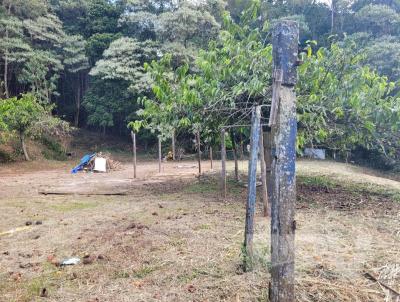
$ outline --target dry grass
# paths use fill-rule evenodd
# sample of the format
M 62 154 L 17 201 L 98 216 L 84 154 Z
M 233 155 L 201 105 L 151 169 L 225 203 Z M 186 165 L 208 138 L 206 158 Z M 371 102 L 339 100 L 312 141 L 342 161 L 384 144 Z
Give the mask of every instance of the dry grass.
M 228 200 L 222 200 L 212 177 L 200 182 L 187 178 L 164 181 L 162 175 L 154 175 L 149 181 L 125 182 L 128 170 L 108 175 L 115 188 L 128 185 L 130 194 L 126 196 L 35 196 L 32 189 L 25 191 L 27 183 L 32 187 L 61 185 L 56 179 L 50 180 L 44 178 L 46 174 L 30 174 L 18 179 L 19 183 L 9 183 L 10 178 L 2 179 L 6 192 L 0 198 L 0 232 L 23 225 L 28 220 L 41 220 L 44 224 L 31 226 L 28 230 L 0 238 L 0 301 L 211 301 L 267 301 L 267 290 L 269 279 L 269 220 L 260 216 L 261 208 L 257 211 L 255 235 L 255 270 L 244 274 L 240 268 L 242 258 L 241 249 L 243 238 L 246 190 L 230 183 Z M 339 185 L 334 177 L 330 182 L 313 176 L 300 179 L 297 219 L 296 256 L 297 302 L 334 301 L 352 301 L 369 302 L 394 301 L 388 292 L 378 284 L 363 277 L 366 270 L 396 290 L 400 291 L 400 204 L 393 201 L 392 196 L 380 191 L 369 192 L 364 186 L 359 191 Z M 73 178 L 63 177 L 62 186 L 68 187 L 69 183 L 82 185 L 80 178 L 89 187 L 97 190 L 101 186 L 112 189 L 106 178 L 99 174 L 87 175 L 81 174 Z M 87 254 L 94 258 L 92 263 L 60 268 L 50 263 L 47 257 L 53 255 L 57 259 L 73 256 L 82 257 Z M 47 299 L 38 297 L 43 287 L 49 292 Z M 166 175 L 173 176 L 173 171 L 166 171 Z M 155 176 L 164 182 L 153 181 Z M 194 172 L 187 170 L 189 176 Z

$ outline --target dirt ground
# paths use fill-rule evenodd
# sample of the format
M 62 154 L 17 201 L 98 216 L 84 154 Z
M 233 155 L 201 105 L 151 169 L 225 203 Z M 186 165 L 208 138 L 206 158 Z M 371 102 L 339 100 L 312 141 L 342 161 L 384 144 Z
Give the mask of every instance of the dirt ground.
M 70 174 L 71 162 L 58 163 L 47 162 L 0 166 L 0 301 L 82 301 L 86 302 L 153 301 L 268 301 L 267 292 L 269 278 L 269 219 L 261 217 L 261 206 L 257 210 L 255 236 L 255 267 L 253 271 L 244 273 L 241 268 L 242 258 L 241 251 L 244 227 L 246 189 L 230 181 L 228 196 L 225 200 L 220 195 L 217 178 L 219 171 L 210 171 L 209 163 L 204 164 L 203 169 L 207 176 L 198 179 L 196 162 L 165 163 L 159 175 L 157 162 L 141 162 L 138 167 L 138 179 L 132 179 L 133 167 L 126 162 L 121 170 L 105 174 L 87 173 Z M 396 291 L 400 292 L 400 203 L 385 191 L 400 191 L 400 183 L 369 170 L 330 162 L 300 161 L 297 168 L 300 175 L 298 188 L 296 250 L 296 301 L 397 301 Z M 60 267 L 58 262 L 69 257 L 78 257 L 82 261 L 77 265 Z M 378 283 L 365 277 L 366 271 L 376 277 L 383 283 Z M 67 195 L 43 195 L 39 193 L 62 193 Z M 246 163 L 241 163 L 240 167 L 246 170 Z M 350 188 L 342 183 L 354 183 Z M 369 187 L 380 188 L 370 192 Z

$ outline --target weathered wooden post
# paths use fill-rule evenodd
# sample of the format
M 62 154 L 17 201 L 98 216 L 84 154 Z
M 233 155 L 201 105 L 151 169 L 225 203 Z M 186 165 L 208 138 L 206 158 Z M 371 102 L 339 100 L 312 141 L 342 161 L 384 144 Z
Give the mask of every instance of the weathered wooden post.
M 211 170 L 213 170 L 213 150 L 211 145 L 209 148 L 210 166 Z
M 175 141 L 176 141 L 175 136 L 175 128 L 172 133 L 172 159 L 174 162 L 176 158 L 176 154 Z
M 200 135 L 200 131 L 197 131 L 196 136 L 197 147 L 198 153 L 198 168 L 199 174 L 200 176 L 202 172 L 201 165 L 201 148 Z
M 264 217 L 268 217 L 269 215 L 269 209 L 268 190 L 267 183 L 266 164 L 264 154 L 264 149 L 263 130 L 261 125 L 260 130 L 259 148 L 260 160 L 261 171 L 262 191 L 263 215 Z
M 137 164 L 136 149 L 137 151 L 136 144 L 136 133 L 132 131 L 131 130 L 131 134 L 133 145 L 133 160 L 134 176 L 135 180 L 137 176 Z
M 253 243 L 254 223 L 254 219 L 256 196 L 256 177 L 258 158 L 259 141 L 260 133 L 260 129 L 261 107 L 257 106 L 258 107 L 253 108 L 252 117 L 252 121 L 250 143 L 250 154 L 248 170 L 248 195 L 246 209 L 245 237 L 244 244 L 244 253 L 245 251 L 244 260 L 245 261 L 244 266 L 245 270 L 252 270 L 253 252 Z
M 159 173 L 161 173 L 162 169 L 162 150 L 161 135 L 159 135 L 158 138 L 158 155 L 159 169 Z
M 274 183 L 271 213 L 271 269 L 270 302 L 295 302 L 295 281 L 294 277 L 295 269 L 295 249 L 294 244 L 296 224 L 295 219 L 296 183 L 295 174 L 297 125 L 296 112 L 296 98 L 294 89 L 297 79 L 297 61 L 299 32 L 297 23 L 293 21 L 280 21 L 274 29 L 272 37 L 274 70 L 282 72 L 282 81 L 279 87 L 279 95 L 276 118 L 276 124 L 272 125 L 275 129 L 275 155 L 273 167 L 273 179 Z
M 221 166 L 222 164 L 221 173 L 221 186 L 223 193 L 224 198 L 226 198 L 227 192 L 226 173 L 226 155 L 225 136 L 225 131 L 224 127 L 221 131 Z
M 238 182 L 239 182 L 239 171 L 238 160 L 237 149 L 237 145 L 235 140 L 235 136 L 234 133 L 233 128 L 231 128 L 230 133 L 232 144 L 232 148 L 234 161 L 234 165 L 235 181 Z
M 263 139 L 264 143 L 264 155 L 266 170 L 266 174 L 267 188 L 268 198 L 269 202 L 271 202 L 273 193 L 272 187 L 272 179 L 271 175 L 272 171 L 272 163 L 273 137 L 271 130 L 272 129 L 268 129 L 265 133 L 264 131 Z

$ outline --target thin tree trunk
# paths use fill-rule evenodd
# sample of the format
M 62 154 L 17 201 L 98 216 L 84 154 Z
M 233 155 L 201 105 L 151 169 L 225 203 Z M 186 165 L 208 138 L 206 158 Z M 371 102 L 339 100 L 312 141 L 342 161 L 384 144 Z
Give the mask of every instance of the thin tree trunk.
M 5 54 L 4 71 L 4 85 L 5 97 L 8 98 L 9 98 L 8 81 L 8 54 L 6 50 Z
M 21 146 L 24 156 L 24 157 L 26 161 L 30 161 L 30 158 L 27 151 L 25 140 L 25 134 L 24 132 L 20 132 L 20 138 Z
M 8 50 L 7 48 L 5 52 L 4 63 L 4 89 L 6 98 L 9 98 L 8 81 Z M 6 39 L 8 39 L 8 27 L 6 27 Z
M 335 15 L 336 5 L 336 3 L 337 5 L 336 0 L 331 0 L 331 33 L 335 32 L 334 31 Z
M 74 126 L 77 127 L 79 126 L 80 108 L 81 104 L 81 78 L 79 72 L 78 74 L 78 81 L 76 97 L 76 109 L 74 122 Z
M 7 48 L 5 52 L 4 67 L 4 89 L 6 98 L 9 98 L 8 80 L 8 50 Z M 8 39 L 9 37 L 9 33 L 8 28 L 6 25 L 5 38 Z M 11 5 L 12 7 L 11 1 L 8 8 L 8 13 L 9 17 L 11 13 Z

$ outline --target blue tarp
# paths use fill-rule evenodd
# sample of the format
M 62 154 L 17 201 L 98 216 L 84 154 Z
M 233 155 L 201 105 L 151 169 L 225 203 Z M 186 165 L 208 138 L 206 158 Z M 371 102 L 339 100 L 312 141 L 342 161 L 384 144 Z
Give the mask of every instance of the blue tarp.
M 71 170 L 72 175 L 73 174 L 75 174 L 79 171 L 83 169 L 96 154 L 96 153 L 92 154 L 88 154 L 82 157 L 79 164 Z

